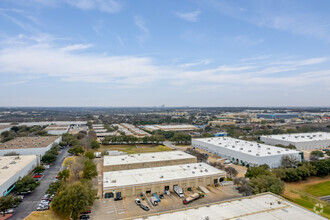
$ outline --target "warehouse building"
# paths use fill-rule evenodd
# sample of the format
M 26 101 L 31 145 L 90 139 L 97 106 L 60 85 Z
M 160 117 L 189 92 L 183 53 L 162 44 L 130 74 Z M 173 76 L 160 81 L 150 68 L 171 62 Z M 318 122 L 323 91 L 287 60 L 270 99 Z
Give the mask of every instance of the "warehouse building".
M 266 164 L 273 168 L 279 167 L 281 164 L 281 160 L 284 155 L 291 155 L 295 157 L 300 161 L 302 157 L 302 152 L 297 151 L 263 144 L 236 139 L 228 137 L 215 137 L 211 138 L 192 139 L 192 146 L 209 152 L 219 156 L 230 160 L 234 163 L 240 164 L 246 166 L 258 166 L 264 164 Z
M 259 139 L 267 144 L 275 145 L 280 144 L 285 146 L 292 145 L 296 147 L 296 149 L 303 150 L 308 150 L 326 148 L 330 146 L 330 133 L 322 132 L 319 132 L 315 133 L 303 133 L 291 134 L 277 135 L 261 136 Z
M 191 164 L 186 164 L 170 166 L 166 166 L 149 168 L 126 170 L 121 171 L 103 172 L 103 192 L 105 198 L 133 196 L 133 195 L 137 196 L 144 192 L 147 196 L 153 193 L 163 193 L 168 190 L 173 192 L 173 187 L 177 185 L 184 189 L 191 188 L 196 188 L 200 186 L 204 186 L 216 184 L 223 181 L 226 176 L 225 172 L 217 169 L 205 163 L 189 163 Z
M 45 130 L 49 133 L 47 134 L 56 135 L 61 135 L 68 132 L 70 127 L 69 125 L 50 125 L 45 128 Z
M 104 172 L 109 171 L 114 171 L 145 168 L 175 165 L 190 163 L 196 163 L 197 161 L 196 157 L 181 151 L 167 151 L 165 152 L 148 153 L 138 154 L 134 154 L 115 156 L 104 156 L 104 160 L 103 167 Z
M 190 207 L 177 210 L 165 211 L 167 212 L 147 215 L 142 217 L 134 218 L 137 220 L 166 220 L 170 219 L 181 220 L 204 220 L 208 219 L 227 220 L 231 219 L 242 220 L 264 220 L 268 219 L 287 220 L 305 219 L 322 220 L 327 219 L 315 213 L 293 203 L 288 201 L 281 197 L 271 193 L 263 193 L 247 197 L 209 204 Z
M 0 197 L 5 196 L 13 190 L 15 186 L 16 181 L 21 177 L 23 177 L 31 172 L 36 166 L 40 164 L 39 157 L 36 155 L 25 155 L 23 156 L 10 156 L 0 157 Z
M 51 149 L 51 148 L 54 143 L 58 143 L 62 140 L 62 136 L 41 136 L 39 137 L 19 137 L 9 141 L 2 143 L 0 143 L 0 156 L 2 156 L 8 153 L 17 153 L 20 155 L 38 155 L 43 156 L 47 150 Z
M 132 132 L 135 136 L 139 137 L 150 136 L 150 134 L 144 131 L 139 128 L 138 128 L 131 124 L 125 123 L 121 123 L 120 125 Z
M 194 126 L 195 125 L 182 124 L 180 125 L 149 125 L 141 126 L 142 128 L 151 132 L 154 131 L 158 130 L 167 131 L 189 131 L 198 130 L 198 127 Z

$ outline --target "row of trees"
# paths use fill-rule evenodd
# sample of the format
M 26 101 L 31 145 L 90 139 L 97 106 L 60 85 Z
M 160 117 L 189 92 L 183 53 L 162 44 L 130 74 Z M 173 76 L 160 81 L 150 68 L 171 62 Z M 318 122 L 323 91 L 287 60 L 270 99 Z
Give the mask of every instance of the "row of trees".
M 138 143 L 151 144 L 159 144 L 166 140 L 165 139 L 164 136 L 160 135 L 156 135 L 146 136 L 142 138 L 140 138 L 132 136 L 121 135 L 119 136 L 107 136 L 103 138 L 102 144 L 105 145 L 113 143 L 122 144 L 134 144 Z
M 1 133 L 0 138 L 1 142 L 5 142 L 13 139 L 17 137 L 21 137 L 31 135 L 36 135 L 40 136 L 47 135 L 47 131 L 43 129 L 47 126 L 14 126 L 8 131 L 4 131 L 6 132 Z
M 67 217 L 71 216 L 73 219 L 77 219 L 80 213 L 86 210 L 88 206 L 92 206 L 96 196 L 96 190 L 92 187 L 91 179 L 97 176 L 97 172 L 96 165 L 93 161 L 94 157 L 94 154 L 92 150 L 87 150 L 84 154 L 84 156 L 77 156 L 72 160 L 67 163 L 68 169 L 63 170 L 58 173 L 59 181 L 52 183 L 46 193 L 52 194 L 56 194 L 52 202 L 52 208 L 63 217 Z
M 48 164 L 54 163 L 56 160 L 58 155 L 59 145 L 57 144 L 53 144 L 52 148 L 45 153 L 41 159 L 42 162 Z

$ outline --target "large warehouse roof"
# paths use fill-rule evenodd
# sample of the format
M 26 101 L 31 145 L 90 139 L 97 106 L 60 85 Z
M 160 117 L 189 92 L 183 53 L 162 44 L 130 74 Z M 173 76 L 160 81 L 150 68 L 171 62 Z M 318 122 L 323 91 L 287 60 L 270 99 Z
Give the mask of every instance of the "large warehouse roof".
M 13 176 L 18 172 L 25 168 L 28 164 L 35 160 L 37 160 L 37 155 L 21 155 L 19 156 L 8 156 L 0 157 L 0 186 Z
M 60 136 L 43 136 L 39 137 L 19 137 L 9 141 L 2 143 L 0 143 L 0 149 L 14 149 L 33 148 L 43 148 L 48 146 L 56 140 Z
M 148 153 L 138 154 L 123 155 L 117 156 L 104 156 L 104 166 L 117 165 L 125 164 L 129 164 L 146 163 L 158 161 L 167 161 L 185 159 L 195 158 L 195 157 L 189 154 L 185 153 L 181 151 L 167 151 L 165 152 Z
M 197 127 L 193 125 L 182 124 L 180 125 L 146 125 L 142 127 L 144 128 L 151 131 L 156 130 L 162 130 L 166 131 L 175 130 L 181 131 L 180 130 L 184 131 L 185 130 L 193 130 L 198 129 Z
M 284 220 L 309 219 L 326 219 L 312 212 L 294 204 L 278 196 L 268 193 L 264 194 L 260 194 L 253 196 L 236 199 L 229 201 L 222 202 L 204 205 L 178 210 L 169 211 L 165 213 L 159 213 L 152 215 L 143 217 L 138 219 L 145 219 L 152 220 L 156 219 L 160 220 L 164 219 L 165 220 L 169 219 L 184 220 L 188 219 L 191 220 L 214 219 L 251 220 L 280 219 Z
M 217 169 L 205 163 L 193 163 L 180 165 L 157 167 L 138 169 L 118 171 L 106 172 L 103 173 L 103 188 L 119 187 L 143 184 L 161 182 L 187 178 L 193 178 L 212 175 L 220 175 L 225 174 L 225 172 Z
M 292 153 L 298 153 L 298 151 L 277 147 L 272 146 L 248 141 L 236 139 L 228 137 L 212 137 L 214 138 L 210 138 L 192 139 L 209 144 L 211 144 L 220 148 L 225 148 L 229 149 L 233 151 L 241 152 L 250 155 L 264 157 L 262 156 L 281 155 Z
M 319 132 L 315 133 L 302 133 L 292 134 L 274 135 L 264 136 L 262 137 L 270 138 L 278 140 L 293 142 L 308 142 L 317 141 L 330 140 L 330 133 L 322 132 Z

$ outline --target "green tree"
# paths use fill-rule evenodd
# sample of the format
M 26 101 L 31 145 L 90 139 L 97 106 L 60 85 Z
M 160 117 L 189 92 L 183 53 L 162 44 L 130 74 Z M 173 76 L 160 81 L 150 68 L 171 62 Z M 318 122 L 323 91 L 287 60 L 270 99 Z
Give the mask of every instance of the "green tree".
M 83 182 L 79 181 L 72 184 L 65 185 L 63 190 L 59 191 L 55 196 L 52 202 L 52 208 L 57 212 L 64 217 L 68 217 L 71 215 L 72 219 L 77 219 L 80 213 L 85 210 L 89 206 L 93 205 L 95 198 L 96 194 L 96 190 L 94 190 L 90 182 L 86 181 Z
M 96 149 L 100 148 L 100 144 L 97 142 L 99 141 L 93 140 L 91 142 L 91 147 L 92 149 Z
M 313 151 L 312 150 L 311 155 L 313 155 L 317 157 L 324 157 L 324 153 L 321 151 L 315 150 L 317 151 Z
M 284 155 L 283 157 L 282 155 L 281 162 L 281 166 L 285 168 L 289 168 L 292 167 L 297 166 L 299 161 L 298 162 L 298 158 L 292 155 Z
M 54 163 L 56 161 L 57 157 L 57 155 L 52 154 L 54 153 L 46 152 L 43 156 L 41 160 L 43 163 L 49 163 L 47 164 Z
M 251 178 L 256 177 L 260 175 L 272 175 L 271 171 L 269 170 L 269 166 L 265 164 L 263 165 L 261 165 L 257 167 L 252 167 L 248 168 L 248 169 L 245 175 L 246 178 Z
M 84 162 L 83 173 L 83 178 L 85 179 L 89 179 L 89 180 L 93 178 L 94 177 L 96 177 L 98 173 L 97 174 L 97 169 L 95 164 L 92 160 L 88 159 Z
M 15 185 L 16 190 L 18 193 L 30 191 L 33 191 L 40 183 L 38 182 L 32 177 L 28 175 L 27 175 L 17 181 Z
M 95 158 L 94 152 L 90 150 L 88 151 L 86 151 L 84 155 L 86 157 L 89 159 L 91 159 L 91 160 Z
M 52 182 L 49 186 L 48 191 L 47 189 L 46 193 L 52 195 L 54 194 L 54 196 L 62 185 L 63 182 L 61 181 L 54 181 L 56 182 Z
M 59 172 L 58 173 L 58 179 L 62 180 L 62 178 L 65 182 L 70 176 L 70 171 L 67 169 L 65 169 Z
M 17 205 L 19 203 L 18 198 L 15 198 L 15 197 L 11 195 L 6 195 L 8 196 L 4 196 L 0 197 L 0 210 L 3 214 L 4 217 L 5 215 L 5 211 L 6 213 L 7 209 L 9 209 L 13 207 L 13 205 Z
M 80 155 L 84 153 L 84 150 L 82 146 L 75 146 L 71 148 L 67 151 L 70 153 L 74 154 L 76 156 Z
M 256 177 L 251 179 L 250 185 L 251 185 L 253 193 L 258 194 L 256 193 L 271 192 L 277 194 L 281 194 L 283 191 L 285 186 L 283 181 L 282 181 L 274 175 L 260 175 Z
M 45 167 L 41 165 L 40 166 L 36 166 L 34 169 L 34 173 L 42 173 L 45 169 Z

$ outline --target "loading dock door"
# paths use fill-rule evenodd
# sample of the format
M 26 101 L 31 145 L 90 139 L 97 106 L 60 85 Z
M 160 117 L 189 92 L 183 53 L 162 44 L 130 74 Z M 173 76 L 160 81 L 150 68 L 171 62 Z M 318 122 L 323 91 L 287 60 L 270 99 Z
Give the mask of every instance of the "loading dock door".
M 169 191 L 170 186 L 169 188 L 169 186 L 165 186 L 165 191 Z
M 115 195 L 111 192 L 112 193 L 105 193 L 105 196 L 103 197 L 108 198 L 113 198 L 114 196 Z
M 116 198 L 120 198 L 121 196 L 121 192 L 116 192 Z
M 218 183 L 218 179 L 214 179 L 214 184 L 217 184 Z

